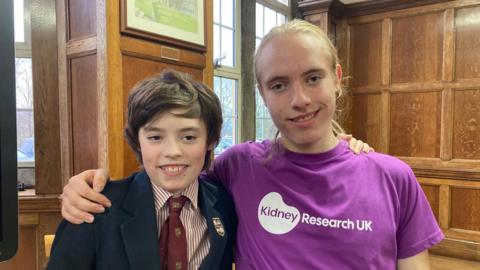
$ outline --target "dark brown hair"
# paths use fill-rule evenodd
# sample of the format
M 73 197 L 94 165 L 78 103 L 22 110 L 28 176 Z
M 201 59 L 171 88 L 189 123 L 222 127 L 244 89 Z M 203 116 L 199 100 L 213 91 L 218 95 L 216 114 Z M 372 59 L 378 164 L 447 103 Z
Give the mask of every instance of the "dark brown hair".
M 137 83 L 131 90 L 128 100 L 125 134 L 128 143 L 135 153 L 138 161 L 143 164 L 139 142 L 138 135 L 140 128 L 146 125 L 155 119 L 155 117 L 165 112 L 170 112 L 175 109 L 185 109 L 184 113 L 175 115 L 182 117 L 189 118 L 198 118 L 204 122 L 207 132 L 207 146 L 216 146 L 219 141 L 223 122 L 220 102 L 218 98 L 210 88 L 203 83 L 193 80 L 188 75 L 172 70 L 166 70 L 161 73 L 153 77 L 145 79 Z M 211 162 L 211 150 L 207 150 L 203 169 L 208 168 Z

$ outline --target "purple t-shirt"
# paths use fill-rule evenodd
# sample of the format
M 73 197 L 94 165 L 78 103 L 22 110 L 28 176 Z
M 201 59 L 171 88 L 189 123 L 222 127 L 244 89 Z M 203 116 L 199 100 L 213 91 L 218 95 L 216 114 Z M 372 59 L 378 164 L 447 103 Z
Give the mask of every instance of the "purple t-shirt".
M 377 153 L 355 155 L 348 149 L 348 145 L 342 141 L 333 150 L 318 154 L 303 154 L 282 150 L 270 156 L 272 144 L 269 140 L 261 143 L 244 143 L 232 147 L 216 159 L 210 176 L 222 181 L 234 199 L 239 221 L 237 239 L 236 265 L 238 270 L 253 269 L 396 269 L 397 260 L 415 255 L 440 241 L 443 237 L 424 194 L 409 166 L 393 157 Z

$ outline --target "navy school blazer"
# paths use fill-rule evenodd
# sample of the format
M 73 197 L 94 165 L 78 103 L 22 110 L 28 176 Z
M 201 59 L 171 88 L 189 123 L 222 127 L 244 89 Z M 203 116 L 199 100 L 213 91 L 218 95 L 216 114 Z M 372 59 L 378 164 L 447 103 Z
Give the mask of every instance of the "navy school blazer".
M 157 229 L 155 208 L 151 184 L 146 172 L 139 172 L 119 181 L 109 181 L 104 190 L 104 194 L 112 201 L 112 206 L 103 213 L 95 216 L 95 222 L 91 224 L 84 223 L 79 225 L 72 224 L 63 219 L 58 227 L 52 247 L 51 256 L 47 268 L 51 270 L 98 269 L 125 269 L 160 270 L 161 266 L 157 243 Z M 237 226 L 237 219 L 232 199 L 223 187 L 215 183 L 199 180 L 199 206 L 207 223 L 210 240 L 210 251 L 203 261 L 199 269 L 232 269 L 233 253 L 233 246 L 235 242 Z

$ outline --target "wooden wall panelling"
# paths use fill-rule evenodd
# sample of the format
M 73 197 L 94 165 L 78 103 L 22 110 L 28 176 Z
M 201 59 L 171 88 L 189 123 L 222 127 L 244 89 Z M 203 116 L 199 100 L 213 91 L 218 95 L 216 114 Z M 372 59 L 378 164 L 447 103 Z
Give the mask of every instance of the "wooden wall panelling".
M 37 262 L 36 258 L 37 254 L 37 228 L 39 221 L 38 214 L 19 214 L 19 229 L 18 250 L 14 257 L 7 261 L 0 263 L 0 270 L 9 270 L 13 269 L 18 270 L 28 270 L 37 269 Z
M 444 256 L 460 258 L 468 260 L 476 261 L 480 261 L 480 254 L 478 245 L 472 241 L 464 241 L 450 238 L 446 237 L 443 241 L 432 247 L 429 251 L 432 254 L 436 254 Z M 456 268 L 459 269 L 464 269 L 460 268 Z
M 383 152 L 384 148 L 382 141 L 382 94 L 362 94 L 360 95 L 354 95 L 353 100 L 352 113 L 352 131 L 355 136 L 356 137 L 367 142 L 378 151 Z
M 11 269 L 20 270 L 27 270 L 38 269 L 37 265 L 37 261 L 35 259 L 37 254 L 36 231 L 36 226 L 26 225 L 28 226 L 20 226 L 19 229 L 18 250 L 16 255 L 11 259 L 7 261 L 0 264 L 0 270 L 13 270 Z
M 157 61 L 168 62 L 174 65 L 191 67 L 204 70 L 205 64 L 206 59 L 204 54 L 199 53 L 173 47 L 160 45 L 152 42 L 140 40 L 128 37 L 121 37 L 121 48 L 122 54 L 134 56 L 146 59 L 149 59 Z M 203 79 L 200 76 L 199 80 Z
M 17 253 L 11 260 L 0 264 L 0 270 L 7 270 L 16 269 L 23 270 L 38 270 L 45 269 L 47 261 L 45 254 L 43 238 L 45 234 L 54 234 L 60 219 L 60 207 L 57 195 L 39 195 L 35 196 L 19 196 L 19 245 Z
M 450 188 L 449 186 L 445 184 L 441 184 L 439 190 L 439 214 L 438 218 L 439 224 L 442 229 L 448 229 L 449 225 L 450 217 L 450 208 L 451 210 L 450 204 L 451 200 L 450 195 Z
M 374 22 L 355 25 L 351 25 L 350 30 L 350 36 L 351 44 L 355 45 L 350 47 L 350 62 L 352 66 L 350 75 L 352 80 L 352 87 L 371 86 L 378 86 L 382 84 L 381 71 L 383 66 L 382 63 L 382 21 Z
M 457 80 L 477 78 L 480 78 L 480 51 L 477 49 L 480 48 L 480 41 L 478 38 L 480 31 L 480 20 L 478 19 L 480 16 L 480 6 L 476 6 L 474 7 L 470 7 L 460 8 L 455 11 L 455 31 L 456 29 L 455 38 L 455 79 Z
M 392 40 L 392 20 L 389 18 L 385 18 L 382 22 L 382 52 L 381 79 L 382 85 L 390 85 L 391 81 L 391 62 Z
M 450 226 L 451 228 L 474 231 L 480 231 L 480 189 L 475 189 L 456 187 L 451 187 L 451 219 Z
M 96 0 L 96 17 L 97 21 L 96 26 L 96 65 L 97 77 L 96 81 L 97 97 L 98 104 L 97 109 L 98 114 L 97 117 L 97 130 L 98 134 L 97 143 L 97 163 L 99 168 L 108 168 L 108 91 L 108 86 L 107 82 L 108 72 L 107 45 L 107 1 L 109 0 Z
M 337 38 L 336 35 L 336 28 L 338 24 L 337 20 L 340 16 L 344 5 L 338 1 L 328 0 L 330 1 L 298 1 L 298 10 L 303 14 L 304 19 L 320 27 L 332 40 L 335 44 Z
M 96 49 L 97 40 L 95 36 L 91 36 L 93 37 L 88 37 L 83 39 L 75 40 L 68 41 L 66 44 L 66 53 L 70 58 L 82 56 L 90 54 L 95 53 Z
M 440 160 L 447 161 L 452 159 L 452 146 L 453 110 L 452 106 L 453 102 L 452 90 L 449 88 L 445 88 L 442 93 L 441 126 L 440 151 Z M 454 8 L 445 9 L 444 16 L 444 32 L 443 55 L 442 78 L 443 82 L 451 82 L 453 79 L 454 66 L 453 68 L 454 56 Z
M 345 20 L 341 20 L 337 25 L 336 33 L 337 33 L 335 42 L 337 45 L 337 51 L 342 69 L 343 76 L 342 80 L 343 96 L 343 101 L 337 104 L 338 108 L 342 111 L 341 115 L 338 119 L 339 124 L 345 129 L 346 133 L 352 134 L 353 130 L 353 115 L 352 111 L 353 107 L 353 89 L 351 86 L 351 78 L 352 78 L 350 70 L 351 70 L 350 49 L 350 31 L 348 30 L 349 26 Z
M 390 145 L 389 145 L 391 129 L 390 128 L 390 105 L 391 95 L 388 91 L 384 91 L 383 90 L 381 98 L 382 97 L 381 101 L 382 101 L 381 127 L 382 127 L 380 132 L 381 136 L 381 144 L 379 150 L 380 151 L 384 153 L 389 153 L 390 151 Z
M 97 96 L 99 92 L 95 83 L 98 75 L 94 60 L 97 49 L 96 21 L 98 9 L 95 5 L 95 1 L 84 2 L 78 1 L 63 0 L 57 2 L 57 10 L 58 24 L 57 37 L 59 57 L 58 63 L 59 69 L 59 90 L 61 146 L 62 181 L 66 181 L 72 175 L 86 168 L 97 168 L 98 164 L 97 152 L 103 150 L 97 142 L 98 138 L 97 126 L 105 126 L 105 122 L 98 122 L 94 119 L 82 117 L 84 108 L 88 111 L 84 114 L 90 117 L 99 116 L 98 109 L 99 105 Z M 78 131 L 84 129 L 86 136 L 80 135 Z M 81 102 L 86 102 L 84 107 Z M 88 68 L 83 70 L 84 66 Z
M 47 261 L 48 261 L 45 254 L 44 237 L 47 234 L 55 234 L 56 229 L 61 219 L 60 214 L 60 203 L 57 195 L 42 195 L 38 196 L 25 196 L 19 197 L 19 220 L 20 226 L 24 225 L 29 226 L 34 226 L 35 232 L 35 237 L 29 238 L 30 244 L 18 250 L 22 252 L 29 252 L 27 250 L 35 250 L 34 256 L 27 258 L 23 258 L 26 260 L 35 262 L 36 266 L 35 268 L 25 268 L 28 269 L 45 269 Z M 22 262 L 25 264 L 30 264 L 33 262 Z M 10 268 L 14 270 L 18 268 Z M 29 235 L 24 237 L 30 237 Z
M 448 180 L 444 179 L 419 177 L 418 179 L 422 186 L 434 186 L 439 187 L 438 195 L 425 191 L 430 203 L 437 196 L 438 196 L 439 214 L 438 221 L 446 237 L 441 243 L 433 248 L 433 252 L 444 255 L 460 257 L 467 259 L 480 260 L 480 233 L 478 228 L 479 224 L 480 211 L 479 202 L 480 182 L 474 181 Z
M 459 270 L 457 269 L 466 270 L 476 270 L 480 268 L 480 262 L 475 262 L 475 261 L 459 259 L 450 257 L 434 255 L 435 254 L 430 254 L 429 257 L 430 265 L 430 269 L 435 270 Z
M 57 67 L 58 61 L 57 41 L 56 18 L 56 5 L 54 0 L 31 0 L 32 58 L 32 74 L 33 80 L 35 127 L 35 153 L 36 165 L 35 169 L 36 183 L 36 194 L 58 194 L 61 188 L 60 170 L 61 172 L 60 162 L 61 154 L 58 145 L 60 144 L 59 121 L 58 69 Z
M 307 15 L 306 14 L 305 19 L 321 28 L 325 33 L 329 34 L 329 17 L 328 12 L 325 11 L 325 12 L 309 15 Z
M 60 143 L 61 161 L 61 173 L 62 187 L 68 179 L 72 176 L 72 169 L 73 167 L 71 155 L 71 124 L 70 120 L 71 112 L 70 102 L 71 98 L 69 89 L 67 76 L 68 72 L 67 63 L 67 27 L 66 0 L 56 1 L 57 19 L 57 36 L 58 58 L 58 73 L 59 113 Z
M 382 21 L 372 21 L 374 22 L 350 25 L 349 29 L 348 38 L 349 50 L 348 54 L 349 60 L 349 76 L 351 88 L 354 94 L 352 105 L 352 132 L 359 138 L 368 142 L 378 151 L 384 151 L 385 149 L 382 138 L 382 110 L 381 93 L 383 58 Z M 366 126 L 359 124 L 366 123 Z
M 75 39 L 79 39 L 83 38 L 87 36 L 94 36 L 96 33 L 96 1 L 89 1 L 67 0 L 67 6 L 68 30 L 67 34 L 68 40 Z
M 392 40 L 391 77 L 392 83 L 402 83 L 432 81 L 442 81 L 443 43 L 443 25 L 444 21 L 442 12 L 424 14 L 392 19 Z
M 19 196 L 19 210 L 20 214 L 24 214 L 28 213 L 37 214 L 41 212 L 59 212 L 60 208 L 60 204 L 59 199 L 57 195 L 38 195 L 36 196 Z
M 54 212 L 43 212 L 39 214 L 39 222 L 37 232 L 37 258 L 38 262 L 37 266 L 37 270 L 41 270 L 46 268 L 48 262 L 48 258 L 46 257 L 44 235 L 50 235 L 55 234 L 56 230 L 61 219 L 61 216 L 58 210 Z
M 336 27 L 339 22 L 336 16 L 333 16 L 329 15 L 328 18 L 328 26 L 327 33 L 329 37 L 336 46 L 336 35 L 337 35 L 336 31 Z
M 389 145 L 390 149 L 389 153 L 398 156 L 421 157 L 439 157 L 440 140 L 441 100 L 441 93 L 437 91 L 433 92 L 413 93 L 395 93 L 391 95 L 390 110 L 390 141 Z
M 351 82 L 351 68 L 350 45 L 351 42 L 350 39 L 351 38 L 349 29 L 350 27 L 346 20 L 341 20 L 337 25 L 336 46 L 338 55 L 340 59 L 340 63 L 342 67 L 343 77 L 343 82 L 344 86 L 350 87 L 351 85 L 350 80 Z
M 454 37 L 455 33 L 454 16 L 454 8 L 450 8 L 445 10 L 444 15 L 444 30 L 443 55 L 442 78 L 443 82 L 450 82 L 453 80 L 453 76 L 454 66 L 453 67 L 454 59 Z
M 473 6 L 478 5 L 478 0 L 439 0 L 435 4 L 412 7 L 407 8 L 403 9 L 397 9 L 393 8 L 389 11 L 385 12 L 373 12 L 367 16 L 350 16 L 346 13 L 341 13 L 341 18 L 346 19 L 351 23 L 358 23 L 372 21 L 376 21 L 381 20 L 387 18 L 395 19 L 396 18 L 408 17 L 414 15 L 419 15 L 423 14 L 439 12 L 443 12 L 448 9 L 452 8 L 457 9 L 465 7 L 469 8 Z M 393 2 L 405 2 L 402 0 L 390 0 Z M 368 2 L 365 4 L 375 5 L 374 1 Z M 419 1 L 413 1 L 416 2 L 421 2 Z
M 125 176 L 123 168 L 124 160 L 123 161 L 124 143 L 123 128 L 124 124 L 123 119 L 123 83 L 122 74 L 123 70 L 122 63 L 122 55 L 120 47 L 120 1 L 106 1 L 105 16 L 106 30 L 105 37 L 98 37 L 106 39 L 107 48 L 105 53 L 106 59 L 106 87 L 107 91 L 106 96 L 108 97 L 107 108 L 108 135 L 107 145 L 108 167 L 111 177 L 118 179 Z
M 213 90 L 213 78 L 214 74 L 213 57 L 214 50 L 213 43 L 213 0 L 205 0 L 206 32 L 206 48 L 207 50 L 205 54 L 205 59 L 209 59 L 205 61 L 205 67 L 203 73 L 203 82 L 208 85 Z
M 480 259 L 480 244 L 479 246 L 480 239 L 480 235 L 478 231 L 461 229 L 451 227 L 446 231 L 445 232 L 445 238 L 448 239 L 453 242 L 460 242 L 465 241 L 470 242 L 472 247 L 474 247 L 473 252 L 477 254 L 477 258 Z M 464 218 L 467 219 L 467 217 Z
M 421 186 L 425 194 L 432 209 L 433 214 L 434 214 L 437 221 L 438 223 L 439 221 L 439 214 L 440 202 L 439 195 L 440 187 L 437 185 L 433 185 L 421 184 Z
M 346 5 L 337 0 L 298 0 L 299 11 L 301 12 L 305 19 L 311 22 L 314 22 L 314 15 L 325 13 L 332 14 L 338 18 L 348 18 L 368 15 L 372 16 L 384 13 L 397 12 L 398 10 L 411 9 L 420 9 L 425 8 L 422 6 L 451 1 L 449 0 L 393 0 L 367 1 Z
M 478 89 L 468 90 L 454 90 L 454 113 L 453 120 L 454 118 L 453 139 L 453 158 L 458 159 L 469 159 L 480 160 L 480 86 Z
M 347 5 L 343 8 L 342 13 L 342 17 L 354 17 L 364 15 L 376 14 L 381 13 L 396 12 L 399 10 L 411 9 L 415 8 L 420 9 L 424 8 L 425 5 L 432 5 L 438 3 L 446 2 L 450 0 L 385 0 L 377 1 L 368 1 Z
M 447 88 L 442 91 L 441 117 L 441 126 L 440 149 L 440 159 L 443 161 L 448 161 L 452 159 L 452 149 L 453 127 L 454 122 L 453 117 L 453 93 L 451 88 Z
M 97 89 L 96 54 L 69 59 L 70 67 L 70 77 L 71 81 L 70 85 L 71 97 L 71 111 L 73 158 L 73 174 L 79 173 L 87 169 L 96 168 L 98 163 L 98 156 L 97 154 L 98 144 L 97 140 L 98 136 L 97 122 L 98 110 Z
M 411 166 L 417 176 L 428 177 L 432 177 L 448 179 L 457 179 L 475 181 L 480 181 L 480 161 L 478 160 L 457 159 L 453 159 L 449 161 L 443 161 L 437 158 L 407 157 L 403 156 L 398 158 L 400 158 Z
M 99 27 L 101 35 L 105 31 L 99 22 L 105 19 L 99 17 L 96 13 L 102 13 L 101 1 L 90 1 L 86 2 L 66 0 L 66 19 L 67 41 L 66 45 L 67 63 L 67 73 L 62 76 L 67 79 L 67 93 L 62 96 L 67 98 L 68 108 L 62 110 L 70 113 L 69 121 L 63 123 L 63 132 L 68 134 L 70 142 L 64 142 L 64 146 L 69 148 L 70 152 L 64 149 L 65 156 L 63 161 L 69 168 L 64 168 L 64 175 L 78 173 L 86 169 L 99 167 L 99 158 L 105 150 L 100 143 L 99 127 L 106 127 L 106 122 L 99 121 L 104 103 L 98 102 L 103 92 L 100 88 L 97 77 L 103 74 L 104 70 L 101 64 L 102 72 L 98 72 L 97 45 L 102 43 L 103 39 L 98 39 L 96 35 Z

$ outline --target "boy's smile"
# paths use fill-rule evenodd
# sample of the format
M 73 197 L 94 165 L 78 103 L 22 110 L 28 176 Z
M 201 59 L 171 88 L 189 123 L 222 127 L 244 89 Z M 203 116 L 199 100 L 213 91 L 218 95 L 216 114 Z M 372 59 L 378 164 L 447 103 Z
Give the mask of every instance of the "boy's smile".
M 169 112 L 162 113 L 140 129 L 138 134 L 143 164 L 146 171 L 152 182 L 164 190 L 173 194 L 179 194 L 187 188 L 192 183 L 196 180 L 203 167 L 207 150 L 207 133 L 205 125 L 199 118 L 187 118 L 174 115 L 185 112 L 180 109 L 175 109 Z
M 176 176 L 180 175 L 186 170 L 187 166 L 188 165 L 167 165 L 163 166 L 160 166 L 160 167 L 165 174 L 169 176 Z

